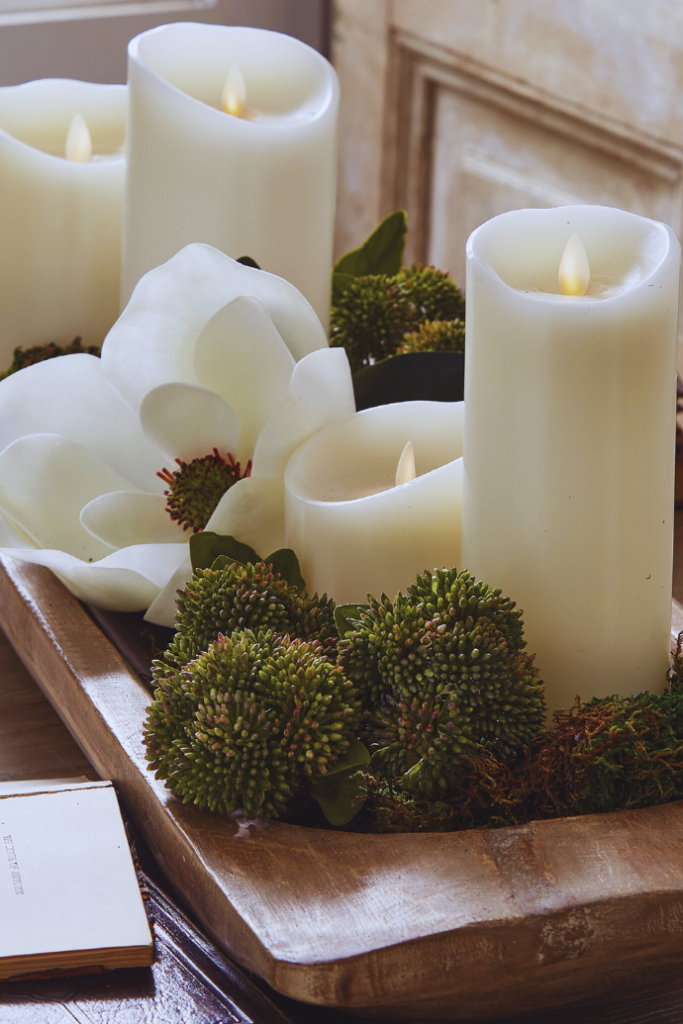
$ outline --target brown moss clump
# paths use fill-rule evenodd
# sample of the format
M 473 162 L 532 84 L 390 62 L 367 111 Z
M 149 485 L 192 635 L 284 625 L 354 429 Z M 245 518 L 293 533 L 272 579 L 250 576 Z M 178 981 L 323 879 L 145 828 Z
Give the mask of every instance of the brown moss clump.
M 76 337 L 71 343 L 65 346 L 61 346 L 53 342 L 42 345 L 33 346 L 26 349 L 19 346 L 14 349 L 12 362 L 9 368 L 4 372 L 0 373 L 0 380 L 26 367 L 42 361 L 70 354 L 89 354 L 99 357 L 101 353 L 100 347 L 94 346 L 82 347 L 82 341 L 81 337 Z
M 406 792 L 375 775 L 365 777 L 370 800 L 368 810 L 376 831 L 451 831 L 476 827 L 498 827 L 569 815 L 599 813 L 652 806 L 683 798 L 683 689 L 677 686 L 661 696 L 646 692 L 637 696 L 597 698 L 556 714 L 553 726 L 534 740 L 527 751 L 514 761 L 503 762 L 486 750 L 476 752 L 450 792 L 437 800 Z

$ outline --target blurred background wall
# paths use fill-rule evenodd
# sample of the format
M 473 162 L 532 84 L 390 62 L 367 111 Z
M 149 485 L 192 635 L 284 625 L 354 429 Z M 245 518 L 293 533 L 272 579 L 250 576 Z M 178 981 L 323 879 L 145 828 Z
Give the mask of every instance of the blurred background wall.
M 117 83 L 126 81 L 126 46 L 131 37 L 165 22 L 185 20 L 261 27 L 291 34 L 326 54 L 329 49 L 331 0 L 0 0 L 0 85 L 9 85 L 44 77 L 65 77 L 105 83 Z

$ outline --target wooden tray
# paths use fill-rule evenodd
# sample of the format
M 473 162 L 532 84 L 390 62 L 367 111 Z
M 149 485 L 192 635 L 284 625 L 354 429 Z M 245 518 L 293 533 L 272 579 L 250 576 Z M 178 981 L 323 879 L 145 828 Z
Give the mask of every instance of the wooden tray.
M 632 812 L 535 822 L 525 826 L 447 834 L 371 836 L 306 829 L 275 822 L 245 823 L 239 816 L 223 817 L 180 803 L 147 771 L 140 736 L 149 694 L 121 656 L 54 576 L 42 568 L 5 558 L 0 560 L 0 622 L 20 656 L 98 771 L 117 785 L 131 815 L 173 886 L 219 945 L 280 992 L 304 1002 L 340 1007 L 359 1014 L 409 1020 L 490 1017 L 608 996 L 679 961 L 683 953 L 683 802 Z M 683 626 L 683 608 L 674 603 L 674 632 Z

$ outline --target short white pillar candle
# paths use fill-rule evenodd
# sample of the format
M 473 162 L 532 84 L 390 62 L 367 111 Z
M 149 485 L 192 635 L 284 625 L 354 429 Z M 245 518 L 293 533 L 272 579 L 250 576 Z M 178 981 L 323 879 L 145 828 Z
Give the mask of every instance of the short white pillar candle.
M 529 650 L 535 652 L 550 709 L 571 706 L 577 693 L 584 698 L 663 689 L 667 665 L 671 608 L 677 322 L 680 245 L 666 225 L 611 208 L 579 206 L 505 213 L 479 227 L 467 244 L 467 335 L 465 397 L 466 414 L 463 495 L 463 566 L 514 599 L 523 610 Z M 585 294 L 580 279 L 585 269 L 580 245 L 572 243 L 567 256 L 576 277 L 573 294 L 561 294 L 557 271 L 571 235 L 583 240 L 591 277 Z
M 121 216 L 123 200 L 126 87 L 48 79 L 0 89 L 0 342 L 0 371 L 9 365 L 14 347 L 70 341 L 80 335 L 84 345 L 100 344 L 119 314 Z M 86 160 L 84 147 L 76 147 L 78 159 L 66 159 L 66 139 L 76 114 L 86 122 L 93 154 Z
M 329 316 L 336 175 L 336 130 L 339 85 L 333 68 L 320 54 L 292 37 L 252 28 L 184 23 L 163 26 L 141 34 L 129 43 L 129 119 L 128 172 L 124 220 L 122 294 L 124 305 L 140 277 L 191 242 L 207 242 L 234 258 L 251 256 L 263 269 L 291 281 L 311 303 L 324 325 Z M 233 82 L 244 95 L 243 117 L 223 110 L 223 90 Z M 243 96 L 236 95 L 226 108 L 241 111 Z
M 462 403 L 417 402 L 374 407 L 329 425 L 304 443 L 291 458 L 285 471 L 285 543 L 297 553 L 308 590 L 331 595 L 337 603 L 366 602 L 368 592 L 378 597 L 384 592 L 392 598 L 413 583 L 416 575 L 424 570 L 459 565 L 460 552 L 461 455 L 464 412 Z M 413 443 L 416 477 L 410 480 L 410 457 L 401 458 L 409 441 Z M 405 482 L 396 484 L 399 462 Z

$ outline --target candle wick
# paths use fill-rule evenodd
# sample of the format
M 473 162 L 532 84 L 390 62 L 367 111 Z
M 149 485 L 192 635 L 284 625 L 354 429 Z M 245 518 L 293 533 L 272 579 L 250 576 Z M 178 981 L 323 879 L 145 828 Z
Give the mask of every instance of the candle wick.
M 416 470 L 414 450 L 412 442 L 408 441 L 405 446 L 399 459 L 396 472 L 395 485 L 398 486 L 416 479 Z
M 67 133 L 65 145 L 65 159 L 74 162 L 90 162 L 92 154 L 92 141 L 88 126 L 83 116 L 79 112 L 73 116 Z
M 230 63 L 228 69 L 221 96 L 221 108 L 224 112 L 241 119 L 245 114 L 246 106 L 246 85 L 242 71 L 238 63 Z
M 582 296 L 586 293 L 590 280 L 590 267 L 584 243 L 578 233 L 573 233 L 568 240 L 561 259 L 558 274 L 558 281 L 561 294 L 568 295 Z

